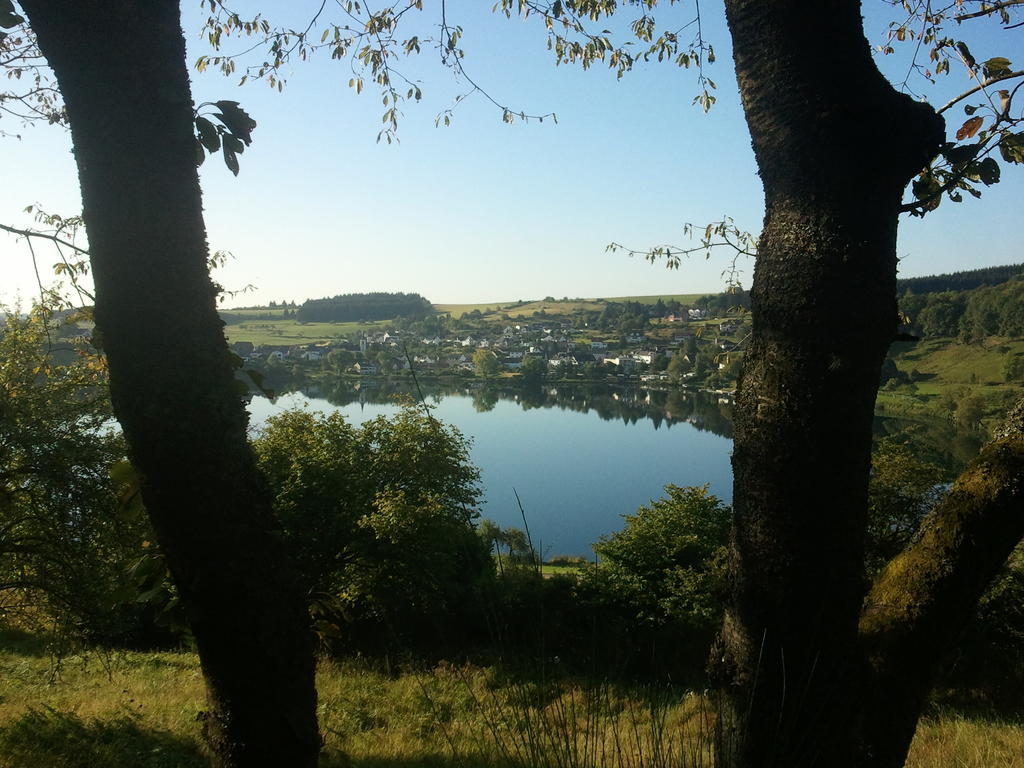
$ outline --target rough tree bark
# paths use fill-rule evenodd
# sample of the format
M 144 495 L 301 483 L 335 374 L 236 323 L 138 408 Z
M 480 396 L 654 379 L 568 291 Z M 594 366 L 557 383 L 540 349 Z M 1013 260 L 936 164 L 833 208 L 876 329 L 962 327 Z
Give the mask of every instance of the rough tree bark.
M 276 531 L 268 491 L 255 466 L 246 437 L 247 417 L 233 385 L 233 373 L 206 265 L 207 252 L 192 125 L 192 105 L 177 3 L 168 1 L 94 0 L 66 3 L 26 0 L 21 4 L 57 78 L 66 103 L 78 167 L 96 291 L 95 316 L 108 360 L 113 407 L 126 435 L 132 460 L 143 475 L 143 497 L 194 631 L 209 694 L 208 735 L 221 766 L 314 766 L 319 748 L 312 648 L 305 606 Z
M 897 327 L 895 247 L 898 209 L 906 183 L 937 151 L 944 137 L 943 121 L 930 108 L 896 92 L 875 68 L 863 33 L 859 0 L 837 0 L 824 4 L 804 0 L 727 0 L 726 6 L 742 100 L 765 193 L 766 212 L 752 288 L 752 335 L 737 396 L 733 461 L 735 526 L 730 600 L 711 670 L 722 692 L 718 731 L 720 767 L 762 766 L 850 766 L 857 755 L 858 682 L 862 674 L 857 631 L 863 594 L 863 553 L 873 409 L 880 366 Z
M 999 433 L 930 516 L 912 545 L 889 565 L 865 598 L 863 553 L 873 410 L 880 366 L 897 327 L 895 239 L 901 196 L 908 181 L 937 151 L 944 138 L 943 120 L 929 107 L 896 92 L 876 70 L 863 35 L 859 0 L 835 0 L 824 5 L 806 0 L 726 0 L 741 95 L 767 202 L 752 291 L 752 339 L 739 385 L 735 414 L 734 481 L 735 532 L 731 548 L 732 593 L 710 667 L 721 692 L 717 739 L 719 768 L 826 766 L 892 768 L 903 765 L 926 696 L 951 641 L 967 622 L 983 591 L 1024 532 L 1024 404 L 1018 406 Z

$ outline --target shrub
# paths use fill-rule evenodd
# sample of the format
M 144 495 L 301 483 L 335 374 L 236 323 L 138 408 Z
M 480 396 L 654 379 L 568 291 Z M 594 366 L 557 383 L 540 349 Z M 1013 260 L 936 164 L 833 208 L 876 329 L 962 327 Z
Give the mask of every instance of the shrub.
M 726 548 L 732 511 L 704 487 L 682 487 L 667 485 L 667 496 L 639 509 L 636 514 L 625 516 L 626 525 L 622 530 L 603 538 L 593 547 L 600 560 L 583 575 L 587 586 L 602 599 L 628 606 L 633 618 L 640 623 L 656 626 L 672 622 L 693 629 L 715 629 L 721 616 L 720 587 L 725 574 Z
M 411 646 L 438 639 L 441 622 L 454 629 L 477 608 L 480 584 L 494 573 L 486 547 L 473 532 L 479 493 L 479 471 L 468 462 L 468 443 L 454 427 L 446 426 L 410 406 L 391 419 L 380 417 L 355 428 L 340 415 L 293 410 L 272 417 L 254 442 L 258 460 L 272 487 L 275 508 L 302 576 L 324 617 L 339 625 L 349 643 L 363 649 L 399 643 Z
M 28 316 L 6 315 L 0 335 L 0 610 L 4 618 L 17 621 L 38 621 L 57 636 L 93 642 L 124 642 L 141 637 L 145 607 L 119 604 L 117 597 L 129 564 L 142 553 L 142 542 L 151 536 L 140 505 L 123 505 L 119 496 L 123 485 L 111 476 L 111 467 L 123 457 L 125 449 L 120 433 L 110 428 L 111 413 L 104 364 L 83 340 L 59 337 L 69 329 L 56 322 L 53 311 L 37 306 Z

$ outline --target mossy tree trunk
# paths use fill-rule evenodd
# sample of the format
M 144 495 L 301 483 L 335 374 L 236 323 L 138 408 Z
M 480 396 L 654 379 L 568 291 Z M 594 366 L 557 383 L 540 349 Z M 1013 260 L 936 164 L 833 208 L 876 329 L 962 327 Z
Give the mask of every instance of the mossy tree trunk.
M 765 193 L 766 211 L 752 287 L 752 334 L 737 394 L 733 461 L 735 526 L 731 565 L 731 596 L 712 668 L 722 694 L 717 733 L 721 768 L 827 765 L 832 768 L 854 765 L 858 740 L 860 660 L 857 631 L 863 592 L 863 553 L 873 410 L 880 367 L 897 326 L 895 249 L 898 210 L 907 181 L 936 153 L 944 135 L 942 121 L 932 109 L 894 91 L 875 68 L 863 33 L 858 0 L 838 0 L 824 4 L 801 0 L 729 0 L 726 4 L 742 100 Z
M 765 192 L 766 212 L 752 288 L 752 332 L 735 408 L 734 489 L 735 528 L 731 551 L 731 596 L 710 667 L 721 693 L 717 737 L 720 768 L 828 766 L 832 768 L 895 768 L 904 764 L 924 701 L 951 643 L 970 617 L 981 595 L 1024 532 L 1024 401 L 1013 411 L 997 435 L 928 518 L 916 539 L 885 569 L 866 597 L 863 558 L 873 410 L 880 367 L 897 326 L 895 240 L 901 196 L 908 181 L 938 150 L 945 137 L 943 122 L 930 108 L 894 91 L 874 67 L 862 29 L 859 0 L 813 3 L 806 0 L 726 0 L 741 95 Z
M 860 638 L 869 673 L 865 676 L 863 737 L 858 758 L 863 768 L 898 768 L 904 763 L 923 704 L 951 644 L 973 614 L 978 601 L 1024 534 L 1024 399 L 1011 412 L 992 440 L 959 477 L 950 491 L 926 519 L 912 543 L 888 565 L 875 582 L 866 598 L 860 622 Z
M 95 317 L 109 363 L 112 404 L 127 438 L 132 461 L 143 474 L 143 497 L 194 631 L 209 693 L 208 733 L 219 764 L 226 766 L 314 766 L 319 749 L 312 647 L 304 601 L 289 565 L 273 518 L 269 492 L 257 470 L 246 437 L 247 416 L 234 388 L 232 367 L 215 304 L 216 290 L 210 279 L 192 125 L 193 112 L 177 3 L 136 0 L 85 0 L 67 3 L 24 0 L 23 6 L 42 51 L 56 74 L 67 108 L 78 167 L 96 291 Z

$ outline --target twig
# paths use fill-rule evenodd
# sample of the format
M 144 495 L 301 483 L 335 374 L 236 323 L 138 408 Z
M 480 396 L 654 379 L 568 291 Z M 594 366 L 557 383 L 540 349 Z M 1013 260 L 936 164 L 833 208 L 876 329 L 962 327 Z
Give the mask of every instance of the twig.
M 941 114 L 946 111 L 959 102 L 975 93 L 1001 81 L 1018 77 L 1024 76 L 1024 70 L 1020 70 L 990 78 L 982 82 L 951 100 L 940 108 L 936 110 L 937 114 Z
M 1024 0 L 1003 0 L 1005 1 L 995 3 L 988 7 L 978 11 L 956 16 L 953 18 L 958 24 L 965 20 L 978 17 L 989 16 L 1006 8 L 1024 4 Z
M 28 238 L 34 237 L 48 240 L 70 248 L 84 255 L 89 255 L 89 251 L 71 242 L 55 236 L 34 230 L 23 230 L 0 223 L 0 230 L 6 231 L 10 233 Z

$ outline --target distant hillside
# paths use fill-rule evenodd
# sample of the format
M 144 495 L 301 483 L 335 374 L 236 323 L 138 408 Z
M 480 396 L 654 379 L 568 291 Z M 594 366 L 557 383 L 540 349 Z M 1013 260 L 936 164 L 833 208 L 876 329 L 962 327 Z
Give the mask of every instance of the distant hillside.
M 901 279 L 897 281 L 897 292 L 902 294 L 909 290 L 916 294 L 921 294 L 948 291 L 961 291 L 970 290 L 985 285 L 991 286 L 1003 283 L 1015 276 L 1024 273 L 1024 264 L 1016 264 L 961 271 L 948 274 Z
M 433 310 L 430 302 L 418 294 L 392 293 L 356 293 L 306 301 L 297 309 L 296 318 L 299 322 L 330 322 L 339 323 L 359 321 L 386 320 L 401 317 L 423 318 Z
M 601 311 L 607 304 L 631 302 L 654 305 L 660 300 L 666 303 L 677 302 L 684 305 L 694 305 L 706 294 L 663 294 L 659 295 L 622 297 L 559 299 L 548 297 L 544 299 L 525 301 L 495 302 L 484 304 L 434 304 L 435 311 L 458 317 L 478 310 L 481 314 L 498 313 L 505 313 L 514 318 L 531 316 L 534 312 L 543 311 L 553 314 L 568 313 L 579 311 Z

